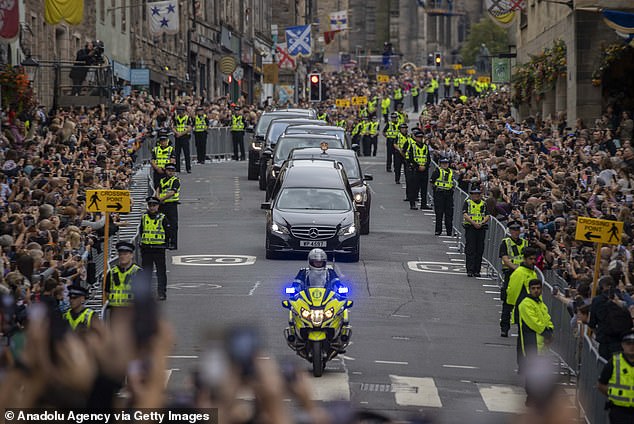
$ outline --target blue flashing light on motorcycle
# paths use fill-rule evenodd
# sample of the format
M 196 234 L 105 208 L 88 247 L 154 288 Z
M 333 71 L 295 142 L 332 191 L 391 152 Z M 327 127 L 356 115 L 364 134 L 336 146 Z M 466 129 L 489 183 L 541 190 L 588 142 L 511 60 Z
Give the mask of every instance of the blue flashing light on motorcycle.
M 341 295 L 343 295 L 348 294 L 349 290 L 349 288 L 345 286 L 341 286 L 337 288 L 337 293 Z
M 296 293 L 296 291 L 295 287 L 286 287 L 285 289 L 285 293 L 288 294 L 292 295 Z

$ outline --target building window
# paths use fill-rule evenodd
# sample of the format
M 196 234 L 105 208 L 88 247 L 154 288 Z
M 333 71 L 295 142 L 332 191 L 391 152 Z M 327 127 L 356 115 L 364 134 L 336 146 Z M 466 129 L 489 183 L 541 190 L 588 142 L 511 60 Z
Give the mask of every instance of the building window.
M 121 9 L 121 32 L 124 33 L 126 32 L 126 26 L 127 12 L 128 10 L 126 4 L 126 0 L 122 0 Z
M 111 26 L 114 28 L 116 25 L 116 14 L 114 9 L 116 6 L 116 0 L 111 0 L 110 3 L 110 7 L 111 5 L 109 12 L 111 15 Z
M 99 11 L 100 19 L 101 23 L 104 23 L 105 17 L 105 0 L 99 0 Z

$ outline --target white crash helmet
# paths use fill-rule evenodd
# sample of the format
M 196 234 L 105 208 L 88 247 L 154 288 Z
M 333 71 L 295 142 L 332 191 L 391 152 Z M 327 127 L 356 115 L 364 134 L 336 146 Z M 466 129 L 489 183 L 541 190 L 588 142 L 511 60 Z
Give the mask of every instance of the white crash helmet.
M 326 269 L 327 261 L 327 256 L 324 250 L 319 248 L 315 248 L 310 251 L 308 255 L 308 260 L 310 269 L 314 271 L 320 271 Z

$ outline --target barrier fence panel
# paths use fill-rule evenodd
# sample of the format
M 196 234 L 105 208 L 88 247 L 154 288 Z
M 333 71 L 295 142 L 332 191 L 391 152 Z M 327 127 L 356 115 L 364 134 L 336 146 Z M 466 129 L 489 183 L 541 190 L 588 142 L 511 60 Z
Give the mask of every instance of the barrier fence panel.
M 213 160 L 229 160 L 233 155 L 233 146 L 231 132 L 229 127 L 213 127 L 208 130 L 207 144 L 206 147 L 206 153 L 209 158 Z M 250 139 L 245 132 L 244 140 L 245 154 L 247 154 L 249 146 L 247 141 Z M 195 152 L 195 149 L 191 151 Z
M 607 398 L 597 390 L 597 382 L 602 371 L 606 363 L 604 359 L 599 356 L 598 351 L 594 348 L 592 339 L 584 334 L 581 353 L 581 365 L 579 373 L 579 378 L 577 382 L 577 389 L 578 403 L 585 417 L 586 422 L 593 424 L 607 424 L 609 420 L 605 408 Z M 585 333 L 586 327 L 583 327 Z

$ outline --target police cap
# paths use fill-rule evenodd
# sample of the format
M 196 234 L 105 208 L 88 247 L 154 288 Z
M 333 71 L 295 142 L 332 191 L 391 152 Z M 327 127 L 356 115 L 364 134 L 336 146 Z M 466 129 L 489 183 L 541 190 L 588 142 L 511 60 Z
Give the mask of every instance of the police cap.
M 156 204 L 160 204 L 160 200 L 156 197 L 154 196 L 150 196 L 146 198 L 146 202 L 149 204 L 155 203 Z
M 396 119 L 398 118 L 398 114 L 396 112 L 392 112 L 390 115 L 391 119 Z
M 511 230 L 520 230 L 521 228 L 521 223 L 518 221 L 514 220 L 509 222 L 508 227 Z
M 442 157 L 441 159 L 440 157 L 439 163 L 450 163 L 450 160 L 448 158 Z
M 402 128 L 408 129 L 408 125 L 404 123 L 403 123 L 399 125 L 399 129 L 404 129 Z
M 69 293 L 69 297 L 77 297 L 81 296 L 86 297 L 88 296 L 88 290 L 85 288 L 78 285 L 72 284 L 74 285 L 69 286 L 68 293 Z
M 470 189 L 470 193 L 473 194 L 481 194 L 480 188 L 476 186 L 477 187 L 473 187 Z
M 622 342 L 634 343 L 634 330 L 630 330 L 624 334 L 623 335 L 621 339 Z
M 166 164 L 164 168 L 167 170 L 176 170 L 176 168 L 175 164 L 171 163 L 167 163 L 169 164 Z
M 123 251 L 124 252 L 134 252 L 135 248 L 134 244 L 126 241 L 121 241 L 116 244 L 116 250 L 119 252 Z
M 176 108 L 176 110 L 182 111 L 186 109 L 187 108 L 183 105 L 178 105 Z
M 413 136 L 416 137 L 423 137 L 424 135 L 424 133 L 417 127 L 413 127 L 411 131 Z

